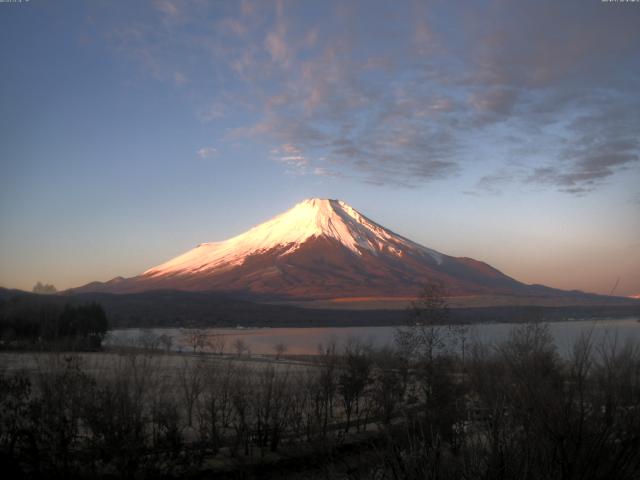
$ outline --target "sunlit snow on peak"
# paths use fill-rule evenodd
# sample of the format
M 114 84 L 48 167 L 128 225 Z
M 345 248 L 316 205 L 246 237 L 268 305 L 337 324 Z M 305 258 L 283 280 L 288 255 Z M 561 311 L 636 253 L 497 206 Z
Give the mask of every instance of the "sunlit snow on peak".
M 356 254 L 361 256 L 364 250 L 377 255 L 382 252 L 401 257 L 409 252 L 422 255 L 429 254 L 440 264 L 443 258 L 438 252 L 428 249 L 390 231 L 370 220 L 343 201 L 332 199 L 310 198 L 299 203 L 289 210 L 264 223 L 252 228 L 246 232 L 223 242 L 203 243 L 194 249 L 163 264 L 146 271 L 145 275 L 154 276 L 159 275 L 191 273 L 219 268 L 231 267 L 242 264 L 247 256 L 278 248 L 282 250 L 281 255 L 286 255 L 298 249 L 303 243 L 312 238 L 323 237 L 335 240 Z

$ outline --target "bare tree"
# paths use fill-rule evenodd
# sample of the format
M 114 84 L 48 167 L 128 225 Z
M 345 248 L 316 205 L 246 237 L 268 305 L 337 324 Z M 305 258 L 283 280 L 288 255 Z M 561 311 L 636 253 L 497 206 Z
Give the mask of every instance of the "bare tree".
M 203 365 L 202 361 L 193 362 L 191 358 L 183 357 L 178 379 L 186 411 L 187 423 L 190 428 L 193 423 L 193 413 L 195 405 L 203 391 Z
M 160 335 L 159 340 L 160 343 L 164 348 L 167 353 L 170 352 L 173 345 L 173 338 L 169 335 L 165 333 L 165 334 Z
M 389 425 L 396 411 L 401 408 L 406 392 L 409 374 L 408 359 L 397 352 L 389 348 L 385 348 L 375 352 L 374 359 L 375 367 L 372 374 L 373 380 L 371 391 L 371 395 L 378 413 L 384 425 Z
M 409 310 L 410 320 L 410 325 L 404 328 L 396 329 L 395 338 L 396 345 L 410 356 L 416 356 L 429 362 L 433 360 L 435 354 L 442 350 L 446 345 L 446 339 L 450 332 L 443 327 L 449 321 L 449 311 L 445 289 L 442 283 L 432 282 L 425 285 L 418 299 L 412 302 Z
M 346 417 L 345 432 L 348 432 L 351 424 L 352 415 L 355 411 L 356 418 L 359 419 L 361 398 L 370 382 L 371 360 L 368 350 L 362 344 L 352 341 L 348 343 L 343 359 L 343 364 L 337 380 L 338 384 L 338 390 L 341 396 Z M 356 423 L 356 429 L 360 429 L 358 420 Z
M 287 345 L 281 342 L 279 343 L 278 343 L 274 346 L 274 350 L 276 354 L 276 360 L 279 360 L 283 354 L 288 350 Z
M 238 337 L 233 343 L 233 347 L 238 357 L 242 356 L 243 353 L 248 352 L 248 347 L 246 343 L 242 338 Z
M 119 358 L 119 362 L 112 368 L 109 376 L 100 378 L 97 388 L 92 391 L 92 396 L 85 406 L 83 422 L 90 433 L 89 438 L 90 451 L 102 452 L 98 458 L 103 458 L 115 468 L 119 477 L 132 478 L 139 470 L 149 466 L 150 457 L 143 454 L 149 443 L 149 431 L 156 433 L 152 438 L 158 440 L 161 436 L 157 429 L 149 428 L 154 418 L 154 403 L 163 389 L 157 374 L 158 368 L 153 355 L 131 353 Z
M 224 354 L 225 346 L 226 348 L 227 339 L 226 335 L 220 334 L 213 334 L 208 336 L 207 341 L 208 346 L 211 351 L 216 354 L 220 355 Z
M 255 440 L 263 456 L 266 447 L 275 452 L 282 438 L 289 419 L 289 412 L 291 401 L 288 386 L 288 372 L 281 373 L 277 372 L 273 365 L 269 365 L 265 370 L 261 372 L 253 393 L 253 409 L 254 425 L 253 429 Z
M 459 347 L 460 351 L 461 364 L 462 368 L 462 372 L 464 375 L 465 369 L 466 351 L 468 338 L 469 334 L 469 325 L 462 323 L 452 323 L 448 325 L 449 333 L 452 341 L 455 345 Z
M 322 437 L 326 437 L 328 429 L 329 421 L 333 416 L 334 399 L 337 388 L 337 375 L 338 357 L 336 353 L 336 343 L 333 339 L 326 348 L 320 344 L 318 348 L 319 352 L 318 363 L 319 370 L 316 378 L 317 382 L 316 402 L 317 410 L 316 414 L 321 420 Z
M 291 372 L 290 379 L 290 388 L 289 392 L 290 400 L 290 426 L 293 438 L 302 439 L 306 435 L 308 440 L 311 435 L 309 422 L 310 418 L 309 412 L 311 411 L 311 397 L 310 393 L 313 389 L 309 386 L 314 384 L 313 375 L 307 371 Z
M 247 367 L 239 368 L 233 380 L 231 400 L 233 408 L 233 413 L 230 424 L 235 432 L 235 438 L 231 448 L 232 455 L 236 455 L 240 447 L 242 447 L 245 455 L 249 455 L 250 451 L 250 424 L 253 413 L 252 407 L 254 403 L 249 400 L 254 390 L 253 377 Z
M 186 337 L 188 345 L 193 349 L 193 353 L 197 353 L 198 350 L 202 350 L 207 344 L 207 336 L 205 331 L 201 329 L 192 329 L 188 331 Z
M 159 348 L 160 343 L 160 337 L 156 334 L 150 329 L 143 329 L 140 333 L 135 343 L 142 348 L 148 350 L 155 350 Z
M 203 371 L 203 394 L 198 405 L 198 415 L 200 439 L 208 445 L 215 454 L 221 446 L 225 430 L 229 428 L 233 412 L 232 400 L 235 372 L 234 364 L 228 361 L 223 364 L 216 362 L 210 362 Z
M 35 415 L 35 422 L 38 427 L 38 436 L 43 444 L 38 447 L 51 453 L 50 460 L 52 468 L 62 476 L 69 476 L 72 462 L 73 451 L 80 446 L 80 425 L 82 417 L 85 396 L 90 395 L 93 387 L 93 382 L 82 370 L 80 357 L 73 355 L 56 355 L 51 357 L 52 362 L 39 372 L 38 384 L 40 395 L 32 406 Z

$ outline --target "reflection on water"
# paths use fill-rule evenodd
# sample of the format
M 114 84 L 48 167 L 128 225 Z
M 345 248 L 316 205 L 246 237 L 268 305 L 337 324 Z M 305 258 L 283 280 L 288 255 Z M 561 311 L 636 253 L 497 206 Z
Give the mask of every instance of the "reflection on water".
M 205 339 L 214 337 L 223 339 L 224 353 L 235 353 L 235 345 L 240 338 L 252 354 L 275 354 L 277 345 L 285 345 L 287 354 L 316 354 L 320 345 L 325 347 L 335 342 L 339 350 L 353 339 L 379 347 L 393 344 L 395 327 L 327 327 L 325 328 L 278 328 L 246 329 L 212 328 L 198 330 Z M 640 341 L 640 323 L 634 318 L 613 320 L 556 322 L 548 324 L 560 353 L 567 353 L 580 334 L 591 333 L 596 341 L 605 337 L 623 343 L 630 340 Z M 105 341 L 106 346 L 134 346 L 140 344 L 141 339 L 157 337 L 164 335 L 171 339 L 171 349 L 177 351 L 192 351 L 191 341 L 194 330 L 189 329 L 169 328 L 167 329 L 132 329 L 112 330 Z M 471 325 L 467 334 L 468 342 L 498 343 L 505 339 L 516 324 L 496 323 Z M 220 341 L 204 343 L 198 350 L 207 351 L 217 350 L 222 345 Z

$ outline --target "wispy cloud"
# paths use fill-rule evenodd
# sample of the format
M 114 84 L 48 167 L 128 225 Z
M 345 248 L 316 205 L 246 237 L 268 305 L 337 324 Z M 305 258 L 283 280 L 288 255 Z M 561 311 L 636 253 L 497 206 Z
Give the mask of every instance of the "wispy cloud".
M 168 17 L 175 18 L 179 16 L 180 12 L 176 3 L 169 0 L 156 0 L 154 3 L 155 7 L 161 12 Z
M 174 75 L 174 81 L 177 86 L 181 86 L 187 83 L 188 81 L 187 77 L 182 73 L 180 72 L 175 72 Z
M 282 0 L 276 0 L 276 23 L 275 28 L 267 33 L 264 44 L 266 49 L 270 55 L 272 60 L 284 68 L 288 67 L 291 61 L 292 52 L 286 37 L 287 31 L 284 14 L 284 5 Z
M 272 149 L 270 155 L 272 159 L 286 167 L 286 172 L 295 175 L 334 176 L 335 172 L 326 165 L 326 158 L 322 157 L 315 160 L 305 155 L 302 149 L 290 143 L 285 143 L 279 147 Z
M 640 100 L 640 61 L 636 51 L 640 40 L 640 7 L 589 2 L 544 0 L 518 5 L 496 0 L 479 5 L 380 2 L 366 5 L 330 1 L 320 9 L 290 1 L 209 4 L 195 0 L 177 3 L 166 0 L 153 3 L 164 22 L 161 28 L 139 19 L 113 29 L 119 50 L 128 52 L 155 75 L 189 90 L 199 101 L 196 109 L 203 121 L 217 121 L 234 112 L 226 138 L 256 138 L 281 152 L 270 156 L 288 171 L 311 172 L 329 168 L 313 159 L 327 158 L 331 169 L 372 183 L 415 186 L 467 172 L 476 172 L 475 192 L 495 194 L 512 182 L 528 188 L 551 188 L 580 195 L 599 187 L 617 173 L 640 166 Z M 497 159 L 491 147 L 499 146 L 509 154 Z M 284 152 L 283 145 L 295 145 L 299 152 Z M 197 84 L 186 79 L 207 78 Z
M 217 154 L 217 149 L 213 147 L 202 147 L 196 151 L 197 156 L 202 159 L 206 159 L 215 157 Z

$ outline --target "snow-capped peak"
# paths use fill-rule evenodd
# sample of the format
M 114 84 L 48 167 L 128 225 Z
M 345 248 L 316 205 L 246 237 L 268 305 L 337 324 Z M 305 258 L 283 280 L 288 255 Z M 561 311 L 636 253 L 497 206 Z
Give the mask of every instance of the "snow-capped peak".
M 365 217 L 341 200 L 313 198 L 302 201 L 284 213 L 241 234 L 223 242 L 203 243 L 194 249 L 163 264 L 146 271 L 144 275 L 150 276 L 199 272 L 227 266 L 231 267 L 241 264 L 248 255 L 264 252 L 276 248 L 282 249 L 281 256 L 297 250 L 305 241 L 315 237 L 324 237 L 335 240 L 356 254 L 361 255 L 364 250 L 375 254 L 384 251 L 401 257 L 408 250 L 432 256 L 437 262 L 441 263 L 441 255 L 437 252 L 423 247 L 388 230 Z

